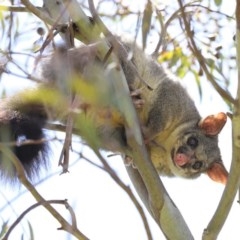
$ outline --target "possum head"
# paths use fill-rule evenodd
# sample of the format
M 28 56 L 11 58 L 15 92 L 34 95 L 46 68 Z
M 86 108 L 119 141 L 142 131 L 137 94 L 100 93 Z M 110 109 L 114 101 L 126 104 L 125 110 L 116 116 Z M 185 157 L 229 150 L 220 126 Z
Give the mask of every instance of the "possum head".
M 227 117 L 225 113 L 220 113 L 216 115 L 211 115 L 201 120 L 196 127 L 188 132 L 185 132 L 183 136 L 180 137 L 171 152 L 171 156 L 173 164 L 173 170 L 176 175 L 178 175 L 189 178 L 193 178 L 198 176 L 202 173 L 207 173 L 210 178 L 215 181 L 225 184 L 227 180 L 228 173 L 223 164 L 221 158 L 220 151 L 218 145 L 218 135 L 221 130 L 225 124 Z

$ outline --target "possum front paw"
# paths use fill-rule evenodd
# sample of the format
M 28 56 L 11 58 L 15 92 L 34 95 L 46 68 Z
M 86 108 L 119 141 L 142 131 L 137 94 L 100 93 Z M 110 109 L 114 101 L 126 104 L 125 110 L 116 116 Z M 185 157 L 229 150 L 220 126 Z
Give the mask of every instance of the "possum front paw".
M 133 103 L 136 109 L 142 109 L 143 105 L 144 107 L 145 102 L 142 98 L 141 96 L 142 92 L 141 89 L 135 89 L 137 90 L 132 90 L 130 91 L 130 95 L 133 101 Z

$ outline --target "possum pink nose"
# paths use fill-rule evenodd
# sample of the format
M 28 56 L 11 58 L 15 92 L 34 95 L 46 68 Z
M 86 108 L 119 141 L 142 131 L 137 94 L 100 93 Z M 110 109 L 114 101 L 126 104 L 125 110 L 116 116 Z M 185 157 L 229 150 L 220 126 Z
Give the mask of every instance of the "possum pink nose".
M 175 165 L 182 166 L 188 163 L 190 159 L 189 156 L 188 156 L 185 154 L 181 153 L 177 153 L 174 157 L 174 162 L 177 164 Z

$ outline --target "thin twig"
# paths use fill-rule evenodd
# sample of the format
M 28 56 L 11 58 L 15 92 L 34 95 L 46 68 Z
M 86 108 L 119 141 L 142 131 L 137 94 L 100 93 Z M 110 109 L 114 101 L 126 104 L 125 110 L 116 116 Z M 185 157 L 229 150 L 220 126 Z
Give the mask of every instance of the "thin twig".
M 25 175 L 25 172 L 23 167 L 21 163 L 9 148 L 0 145 L 0 151 L 11 160 L 15 167 L 20 181 L 29 191 L 34 197 L 37 201 L 41 203 L 52 215 L 55 218 L 61 223 L 61 229 L 62 229 L 70 233 L 77 238 L 81 240 L 85 240 L 89 239 L 74 226 L 70 224 L 63 218 L 59 212 L 54 209 L 38 192 L 35 187 L 31 184 Z
M 51 25 L 55 25 L 56 21 L 48 16 L 48 15 L 38 8 L 33 5 L 30 1 L 26 0 L 21 0 L 22 4 L 32 13 L 42 20 L 42 21 Z
M 102 156 L 99 152 L 98 150 L 94 150 L 95 153 L 99 159 L 102 163 L 104 167 L 104 169 L 119 186 L 125 191 L 137 209 L 142 219 L 147 235 L 149 240 L 151 240 L 153 239 L 149 225 L 145 214 L 138 200 L 137 200 L 130 187 L 125 185 L 121 179 L 119 178 L 115 172 L 110 166 L 107 162 Z
M 60 155 L 59 164 L 63 168 L 63 172 L 61 173 L 65 173 L 68 172 L 69 160 L 69 152 L 71 147 L 72 141 L 72 136 L 74 124 L 74 110 L 79 108 L 80 102 L 78 96 L 74 96 L 74 98 L 72 102 L 70 107 L 71 109 L 68 115 L 66 124 L 66 128 L 65 133 L 66 133 L 64 142 L 62 150 Z
M 22 191 L 17 193 L 17 195 L 16 195 L 9 201 L 6 199 L 5 199 L 7 203 L 0 208 L 0 213 L 6 208 L 22 196 L 22 195 L 27 193 L 29 191 L 26 189 Z M 56 171 L 48 175 L 44 178 L 43 178 L 40 180 L 34 183 L 34 186 L 37 186 L 49 179 L 53 177 L 54 176 L 59 175 L 59 171 Z M 79 162 L 77 161 L 79 160 L 75 160 L 74 162 L 70 164 L 70 167 L 72 167 Z M 1 190 L 0 192 L 1 194 Z M 14 209 L 13 210 L 14 212 Z
M 217 83 L 212 75 L 209 71 L 204 58 L 197 46 L 195 42 L 193 33 L 191 30 L 190 24 L 186 17 L 185 11 L 185 7 L 182 2 L 182 0 L 178 0 L 178 1 L 180 8 L 183 21 L 187 35 L 189 42 L 189 46 L 191 50 L 197 59 L 199 63 L 207 78 L 213 86 L 215 89 L 220 95 L 221 96 L 231 103 L 236 104 L 236 102 L 235 100 L 228 91 L 224 89 Z
M 89 9 L 92 15 L 94 22 L 96 22 L 100 27 L 100 28 L 107 38 L 112 45 L 113 47 L 113 49 L 117 55 L 118 57 L 120 53 L 121 55 L 121 59 L 122 61 L 126 61 L 126 63 L 128 66 L 133 72 L 148 89 L 151 90 L 153 89 L 140 75 L 138 71 L 132 61 L 133 60 L 128 60 L 128 53 L 120 41 L 118 41 L 116 37 L 111 33 L 102 21 L 98 14 L 97 13 L 94 5 L 93 0 L 88 0 L 89 5 Z
M 2 11 L 16 12 L 20 13 L 19 12 L 21 13 L 22 12 L 29 12 L 29 9 L 25 7 L 18 6 L 4 5 L 0 5 L 1 12 Z M 35 7 L 40 11 L 43 9 L 40 7 Z
M 234 20 L 234 17 L 222 12 L 218 10 L 214 10 L 209 8 L 209 7 L 202 5 L 200 3 L 198 4 L 192 4 L 186 7 L 195 7 L 202 8 L 210 12 L 218 14 L 228 18 Z M 196 2 L 198 2 L 197 0 Z
M 34 140 L 32 139 L 27 139 L 19 142 L 15 141 L 7 142 L 0 142 L 0 146 L 4 146 L 4 147 L 8 146 L 9 147 L 14 146 L 21 147 L 19 146 L 32 145 L 36 145 L 44 143 L 51 141 L 56 140 L 56 138 L 48 139 L 43 138 L 41 139 Z
M 27 214 L 34 209 L 38 207 L 43 205 L 43 203 L 42 202 L 38 202 L 29 207 L 23 212 L 19 215 L 19 216 L 15 221 L 8 229 L 6 233 L 2 239 L 3 240 L 7 240 L 9 237 L 11 233 L 14 229 Z M 60 204 L 65 205 L 66 209 L 68 209 L 70 213 L 72 220 L 72 224 L 75 228 L 77 226 L 76 223 L 76 219 L 75 214 L 72 209 L 70 205 L 68 204 L 67 200 L 47 200 L 49 201 L 45 201 L 49 204 Z

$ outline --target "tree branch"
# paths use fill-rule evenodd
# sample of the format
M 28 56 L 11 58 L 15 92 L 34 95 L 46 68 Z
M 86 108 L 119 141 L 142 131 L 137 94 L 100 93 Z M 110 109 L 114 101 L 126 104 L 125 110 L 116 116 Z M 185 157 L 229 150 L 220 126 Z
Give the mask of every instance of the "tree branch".
M 203 234 L 203 240 L 209 240 L 216 239 L 222 228 L 225 222 L 231 208 L 238 189 L 240 184 L 240 170 L 239 172 L 240 166 L 240 131 L 240 14 L 239 16 L 240 8 L 240 0 L 237 0 L 236 13 L 236 18 L 237 24 L 236 31 L 237 58 L 238 74 L 238 81 L 237 98 L 235 106 L 234 113 L 232 117 L 232 126 L 233 142 L 232 147 L 233 151 L 232 156 L 232 161 L 228 181 L 222 197 L 217 209 L 214 215 L 208 225 Z
M 125 127 L 127 135 L 127 142 L 132 150 L 130 156 L 133 156 L 134 162 L 139 172 L 143 182 L 146 187 L 146 191 L 143 192 L 144 196 L 143 200 L 148 200 L 143 203 L 145 204 L 163 232 L 168 239 L 193 239 L 193 237 L 181 214 L 167 193 L 161 181 L 157 172 L 149 158 L 142 136 L 139 123 L 136 112 L 131 99 L 125 77 L 121 71 L 117 71 L 117 69 L 113 69 L 111 80 L 112 87 L 116 94 L 116 100 L 120 94 L 121 96 L 121 101 L 117 101 L 116 109 L 123 115 L 126 122 Z M 111 54 L 108 62 L 116 62 L 115 57 Z M 104 53 L 108 53 L 106 49 Z

